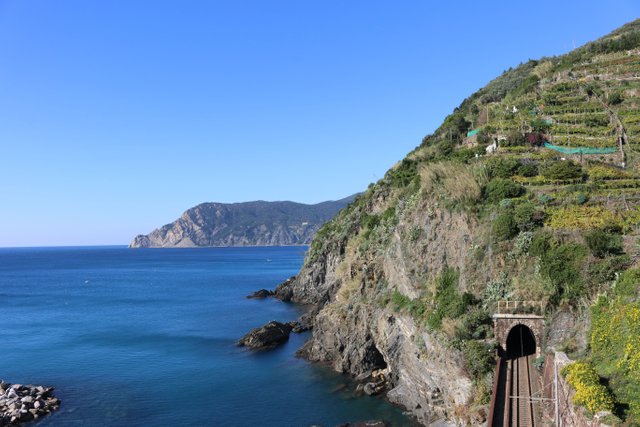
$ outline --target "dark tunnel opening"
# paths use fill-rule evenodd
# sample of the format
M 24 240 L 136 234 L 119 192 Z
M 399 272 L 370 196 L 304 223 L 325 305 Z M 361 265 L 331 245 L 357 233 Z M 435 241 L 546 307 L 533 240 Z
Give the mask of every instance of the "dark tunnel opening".
M 506 358 L 514 358 L 534 354 L 536 353 L 536 340 L 530 328 L 520 324 L 515 326 L 509 331 L 506 342 Z
M 372 341 L 369 341 L 364 350 L 364 354 L 363 361 L 365 366 L 369 369 L 384 369 L 388 366 L 384 358 L 384 357 Z

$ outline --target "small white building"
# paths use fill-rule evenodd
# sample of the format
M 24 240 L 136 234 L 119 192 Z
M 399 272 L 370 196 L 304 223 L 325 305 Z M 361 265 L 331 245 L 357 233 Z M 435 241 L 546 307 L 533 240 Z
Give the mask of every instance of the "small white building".
M 497 142 L 494 141 L 491 145 L 487 146 L 486 149 L 485 148 L 487 154 L 492 154 L 496 152 L 497 152 Z

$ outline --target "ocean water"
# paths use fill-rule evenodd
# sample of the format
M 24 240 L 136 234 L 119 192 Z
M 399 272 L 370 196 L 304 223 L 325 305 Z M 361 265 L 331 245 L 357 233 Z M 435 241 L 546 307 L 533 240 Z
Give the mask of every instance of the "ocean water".
M 309 334 L 292 334 L 288 344 L 269 352 L 255 352 L 235 346 L 236 340 L 252 328 L 273 320 L 288 321 L 296 318 L 301 308 L 272 299 L 250 300 L 244 297 L 254 290 L 273 287 L 296 272 L 302 264 L 304 247 L 265 248 L 129 249 L 122 247 L 80 247 L 76 248 L 0 248 L 0 378 L 13 383 L 33 383 L 56 387 L 56 396 L 62 399 L 62 409 L 36 423 L 43 426 L 165 426 L 169 425 L 216 426 L 332 426 L 344 422 L 383 418 L 395 426 L 413 425 L 399 410 L 378 397 L 354 396 L 351 381 L 325 367 L 308 363 L 293 355 Z

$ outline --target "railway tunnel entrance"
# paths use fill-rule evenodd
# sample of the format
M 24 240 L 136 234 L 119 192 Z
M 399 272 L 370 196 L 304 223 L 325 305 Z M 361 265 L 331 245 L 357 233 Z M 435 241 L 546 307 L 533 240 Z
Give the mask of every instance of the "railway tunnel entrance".
M 523 324 L 517 324 L 509 330 L 506 340 L 505 358 L 512 359 L 535 354 L 537 349 L 535 336 L 532 330 L 527 326 Z
M 499 357 L 511 358 L 523 355 L 535 354 L 537 356 L 541 356 L 544 336 L 544 318 L 542 315 L 529 313 L 498 312 L 493 315 L 494 327 L 494 335 L 499 345 Z
M 496 369 L 496 376 L 489 414 L 489 425 L 493 427 L 516 426 L 535 426 L 540 419 L 540 404 L 537 400 L 539 378 L 535 370 L 532 366 L 533 360 L 542 354 L 542 348 L 544 337 L 544 321 L 542 304 L 538 302 L 516 301 L 501 301 L 492 317 L 494 321 L 494 335 L 499 345 Z

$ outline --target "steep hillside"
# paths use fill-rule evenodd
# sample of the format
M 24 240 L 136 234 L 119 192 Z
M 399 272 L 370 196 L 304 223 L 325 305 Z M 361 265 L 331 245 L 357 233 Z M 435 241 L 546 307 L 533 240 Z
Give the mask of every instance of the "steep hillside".
M 500 299 L 542 302 L 548 326 L 544 347 L 566 350 L 571 357 L 583 359 L 608 381 L 608 392 L 616 402 L 614 414 L 630 425 L 640 422 L 640 392 L 637 379 L 640 336 L 634 324 L 638 311 L 638 234 L 640 223 L 640 176 L 637 169 L 640 144 L 640 21 L 635 21 L 604 37 L 563 56 L 531 61 L 511 69 L 465 100 L 444 122 L 439 129 L 331 221 L 322 227 L 312 242 L 300 274 L 277 288 L 279 298 L 314 305 L 307 319 L 313 326 L 313 336 L 300 352 L 309 359 L 331 363 L 336 370 L 364 378 L 383 375 L 388 398 L 406 407 L 425 425 L 438 419 L 480 425 L 485 420 L 492 381 L 494 343 L 490 316 Z M 613 408 L 586 405 L 589 411 Z M 591 327 L 592 309 L 596 320 Z
M 230 204 L 216 203 L 204 203 L 188 210 L 177 220 L 153 231 L 149 235 L 137 235 L 129 246 L 133 248 L 146 247 L 187 247 L 210 246 L 261 246 L 296 245 L 308 244 L 320 226 L 332 218 L 341 209 L 348 205 L 355 197 L 351 196 L 344 199 L 309 205 L 291 202 L 270 202 L 260 201 Z

